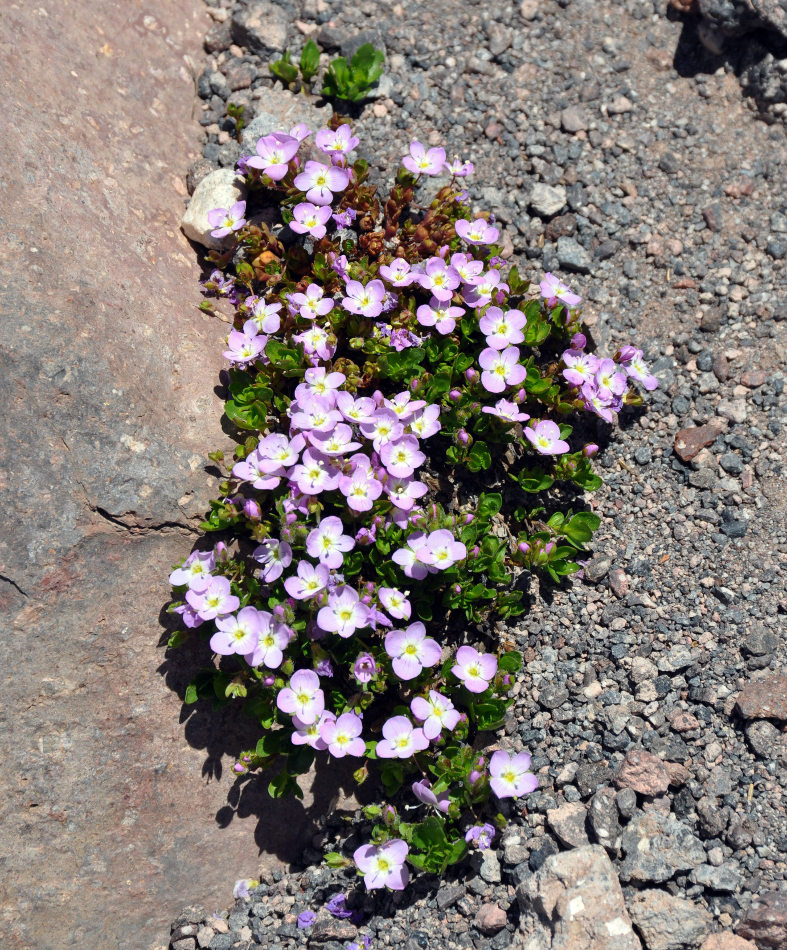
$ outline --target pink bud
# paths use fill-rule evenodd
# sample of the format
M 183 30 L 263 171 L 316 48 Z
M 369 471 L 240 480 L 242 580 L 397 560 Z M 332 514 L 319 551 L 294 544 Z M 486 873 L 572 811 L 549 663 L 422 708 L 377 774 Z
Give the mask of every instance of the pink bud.
M 270 674 L 263 677 L 263 685 L 267 687 L 273 686 L 275 682 L 275 675 Z
M 456 402 L 460 400 L 462 394 L 460 390 L 454 389 L 449 392 L 448 396 L 451 401 Z
M 544 552 L 543 552 L 545 556 L 549 556 L 556 546 L 554 542 L 551 541 L 546 544 L 544 548 Z
M 526 390 L 524 388 L 520 388 L 516 393 L 513 398 L 513 400 L 516 404 L 520 404 L 526 400 L 527 396 Z
M 528 554 L 530 550 L 530 546 L 527 542 L 520 542 L 517 546 L 518 550 L 524 555 Z
M 479 374 L 472 366 L 465 371 L 465 377 L 469 383 L 473 384 L 479 380 Z
M 376 389 L 372 395 L 373 402 L 374 401 L 376 406 L 379 407 L 383 405 L 384 396 L 382 392 Z
M 258 522 L 261 518 L 261 510 L 259 505 L 254 499 L 247 499 L 244 504 L 244 512 L 247 518 L 253 521 Z
M 471 785 L 476 785 L 483 777 L 483 773 L 479 771 L 475 770 L 469 773 L 468 779 Z
M 475 516 L 471 513 L 469 513 L 465 515 L 464 521 L 464 525 L 469 525 L 473 523 Z
M 449 250 L 449 245 L 444 245 L 438 250 L 437 255 L 443 259 L 445 259 Z
M 477 545 L 471 549 L 470 553 L 470 557 L 473 558 L 477 558 L 480 552 L 480 547 Z
M 460 584 L 456 584 L 453 588 L 453 592 L 457 595 L 461 594 L 462 590 L 462 588 Z
M 599 450 L 599 446 L 593 443 L 589 443 L 584 446 L 582 452 L 583 456 L 587 458 L 591 458 L 597 454 Z
M 283 604 L 276 604 L 273 609 L 273 615 L 279 620 L 284 620 L 285 614 L 285 608 Z
M 215 546 L 214 552 L 215 558 L 218 562 L 224 563 L 229 560 L 229 551 L 225 542 L 219 541 Z
M 285 517 L 285 522 L 287 525 L 291 525 L 295 523 L 298 519 L 298 514 L 295 512 L 288 512 Z
M 366 606 L 371 606 L 372 602 L 372 596 L 366 594 L 361 597 L 360 602 Z
M 290 543 L 293 539 L 293 533 L 290 528 L 287 527 L 281 530 L 281 540 Z
M 510 674 L 505 673 L 502 678 L 502 685 L 506 687 L 510 686 L 512 682 L 512 678 Z
M 586 338 L 584 334 L 578 332 L 572 337 L 571 342 L 571 348 L 577 350 L 584 350 L 587 343 Z
M 463 446 L 467 446 L 470 438 L 468 433 L 464 429 L 460 429 L 457 433 L 456 439 L 459 444 Z
M 233 767 L 233 772 L 240 774 L 246 773 L 248 770 L 246 766 L 237 761 Z

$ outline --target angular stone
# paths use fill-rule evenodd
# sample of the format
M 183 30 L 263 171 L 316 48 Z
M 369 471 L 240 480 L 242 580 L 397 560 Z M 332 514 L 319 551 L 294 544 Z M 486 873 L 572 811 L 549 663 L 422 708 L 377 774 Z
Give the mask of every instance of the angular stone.
M 557 241 L 557 255 L 560 266 L 569 271 L 588 274 L 591 270 L 591 258 L 589 252 L 573 238 L 566 236 L 560 236 Z
M 712 915 L 701 906 L 690 901 L 673 896 L 662 890 L 645 890 L 635 896 L 628 906 L 631 917 L 645 944 L 646 950 L 685 950 L 685 948 L 698 948 L 701 942 L 708 933 L 713 921 Z
M 213 238 L 210 233 L 215 227 L 208 222 L 208 213 L 217 208 L 229 209 L 234 203 L 243 199 L 246 193 L 246 187 L 233 168 L 222 168 L 212 172 L 203 178 L 196 187 L 190 201 L 188 208 L 181 221 L 181 228 L 188 238 L 210 249 L 220 250 L 229 245 L 234 239 L 230 235 L 221 239 Z
M 703 448 L 713 443 L 722 431 L 721 427 L 711 424 L 687 428 L 677 432 L 674 443 L 674 450 L 682 461 L 688 462 L 695 458 Z
M 619 788 L 631 788 L 637 793 L 650 796 L 654 796 L 665 792 L 670 784 L 670 774 L 664 762 L 658 757 L 646 751 L 634 749 L 627 752 L 620 766 L 616 779 L 616 783 Z
M 743 877 L 734 864 L 723 864 L 718 867 L 704 864 L 694 869 L 689 876 L 691 882 L 702 885 L 710 890 L 722 893 L 733 893 L 743 884 Z
M 566 205 L 566 189 L 562 186 L 550 186 L 543 183 L 535 183 L 530 198 L 530 207 L 539 217 L 550 218 L 557 214 Z
M 481 933 L 488 936 L 492 936 L 506 926 L 507 920 L 507 914 L 499 905 L 492 903 L 486 903 L 481 906 L 474 917 L 474 925 Z
M 748 684 L 739 694 L 736 701 L 735 709 L 744 719 L 772 719 L 782 721 L 787 720 L 787 675 L 776 673 Z
M 561 113 L 561 125 L 564 130 L 568 132 L 575 133 L 579 131 L 586 131 L 588 128 L 588 118 L 583 108 L 575 105 L 563 109 Z
M 531 878 L 517 887 L 517 897 L 521 911 L 520 927 L 526 938 L 526 946 L 548 947 L 552 950 L 641 950 L 641 944 L 634 932 L 625 906 L 621 888 L 610 860 L 603 848 L 591 845 L 550 857 Z
M 622 834 L 621 843 L 625 858 L 620 869 L 621 880 L 641 883 L 666 881 L 680 871 L 689 871 L 705 861 L 705 851 L 701 843 L 687 827 L 670 815 L 657 811 L 649 811 L 633 818 Z
M 601 845 L 613 856 L 617 854 L 620 844 L 621 826 L 619 820 L 619 814 L 614 790 L 608 787 L 599 789 L 591 800 L 588 812 L 588 820 L 596 841 Z
M 565 803 L 557 808 L 547 810 L 547 824 L 564 847 L 575 848 L 590 844 L 585 830 L 586 810 L 582 803 Z
M 725 932 L 709 935 L 700 946 L 700 950 L 758 950 L 757 946 L 752 942 L 729 932 Z
M 287 41 L 289 18 L 286 12 L 280 6 L 267 0 L 252 0 L 236 10 L 232 18 L 231 29 L 233 41 L 266 59 L 285 50 Z
M 738 929 L 738 935 L 754 941 L 759 950 L 783 950 L 787 945 L 787 891 L 767 893 L 754 899 Z

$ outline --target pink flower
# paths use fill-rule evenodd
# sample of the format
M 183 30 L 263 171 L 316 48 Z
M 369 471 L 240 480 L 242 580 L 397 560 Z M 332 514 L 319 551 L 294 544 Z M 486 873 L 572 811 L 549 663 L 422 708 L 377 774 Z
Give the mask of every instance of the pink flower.
M 372 507 L 373 501 L 377 499 L 382 492 L 383 486 L 373 475 L 369 460 L 364 456 L 354 456 L 351 475 L 341 475 L 339 482 L 339 489 L 347 499 L 348 507 L 354 511 L 369 511 Z
M 210 643 L 211 650 L 220 655 L 244 654 L 253 652 L 257 645 L 263 618 L 255 607 L 248 606 L 240 610 L 237 616 L 218 617 L 215 622 L 218 631 L 212 636 Z
M 502 350 L 490 348 L 484 349 L 479 356 L 479 364 L 482 368 L 481 381 L 482 385 L 488 392 L 497 393 L 503 392 L 506 387 L 519 385 L 527 377 L 527 370 L 518 361 L 520 353 L 518 347 L 510 346 Z
M 574 349 L 567 349 L 561 356 L 566 367 L 562 374 L 568 383 L 574 386 L 582 386 L 593 379 L 599 366 L 599 361 L 597 357 Z
M 422 439 L 427 438 L 437 433 L 441 428 L 441 424 L 438 420 L 440 413 L 440 405 L 432 404 L 425 407 L 423 411 L 418 412 L 414 419 L 409 421 L 409 429 L 417 436 Z
M 466 546 L 461 542 L 457 541 L 449 529 L 440 529 L 430 533 L 426 541 L 425 551 L 419 552 L 419 558 L 433 570 L 448 570 L 453 564 L 466 558 L 467 554 Z
M 426 261 L 421 272 L 416 275 L 416 279 L 425 290 L 430 291 L 437 300 L 443 302 L 449 301 L 453 295 L 453 291 L 459 286 L 460 280 L 458 272 L 439 257 L 432 257 Z
M 237 610 L 240 604 L 239 598 L 231 593 L 230 581 L 225 576 L 216 576 L 211 578 L 209 586 L 201 592 L 190 590 L 186 592 L 185 599 L 203 621 L 211 620 L 228 615 Z
M 289 685 L 278 693 L 276 702 L 279 709 L 288 714 L 296 716 L 303 724 L 308 725 L 316 721 L 324 709 L 324 694 L 319 685 L 319 678 L 313 670 L 297 670 L 290 679 Z
M 409 391 L 404 391 L 399 393 L 391 399 L 384 399 L 383 402 L 384 407 L 390 409 L 402 423 L 407 423 L 416 412 L 426 406 L 425 400 L 413 400 Z
M 362 423 L 370 422 L 376 410 L 374 401 L 369 397 L 354 398 L 351 393 L 339 390 L 336 394 L 336 407 L 347 421 L 358 425 Z
M 309 438 L 312 444 L 318 451 L 331 458 L 338 458 L 361 448 L 361 443 L 352 440 L 353 436 L 352 429 L 343 423 L 338 423 L 331 433 L 314 431 L 309 434 Z
M 363 873 L 366 889 L 370 890 L 383 887 L 388 887 L 393 890 L 403 890 L 408 883 L 409 873 L 405 863 L 409 848 L 405 841 L 398 839 L 393 839 L 378 846 L 369 844 L 362 846 L 355 851 L 353 857 L 358 869 Z
M 449 172 L 453 177 L 466 177 L 473 173 L 474 169 L 473 163 L 469 161 L 463 162 L 458 158 L 456 156 L 453 161 L 445 164 L 445 170 Z
M 410 511 L 414 506 L 416 501 L 427 493 L 428 489 L 424 483 L 412 478 L 398 478 L 390 477 L 385 482 L 385 490 L 393 505 L 402 511 Z
M 549 307 L 554 307 L 559 302 L 569 308 L 577 306 L 581 302 L 582 298 L 574 293 L 554 275 L 550 273 L 546 273 L 544 279 L 539 285 L 541 296 L 545 298 Z
M 424 667 L 431 667 L 440 662 L 441 650 L 436 641 L 426 637 L 424 624 L 419 621 L 408 626 L 406 630 L 392 630 L 385 637 L 385 648 L 388 656 L 392 658 L 392 667 L 397 676 L 403 680 L 413 679 L 419 675 Z
M 626 372 L 620 372 L 617 364 L 613 360 L 606 358 L 599 362 L 594 380 L 600 394 L 602 398 L 607 399 L 614 396 L 621 396 L 628 390 Z
M 494 415 L 503 420 L 513 422 L 521 422 L 529 420 L 530 416 L 526 413 L 522 412 L 517 404 L 511 401 L 504 399 L 499 399 L 494 407 L 486 406 L 482 407 L 482 413 Z
M 332 466 L 329 459 L 321 455 L 312 448 L 308 448 L 302 455 L 302 464 L 294 466 L 291 475 L 291 479 L 303 495 L 316 495 L 324 491 L 331 491 L 338 487 L 340 474 Z
M 521 311 L 514 309 L 504 312 L 498 307 L 490 306 L 479 322 L 479 329 L 485 334 L 487 345 L 496 350 L 502 350 L 510 345 L 524 342 L 524 335 L 521 330 L 526 324 L 526 317 Z
M 353 675 L 357 682 L 364 684 L 368 683 L 378 673 L 378 668 L 373 656 L 368 653 L 361 653 L 357 657 L 353 666 Z
M 343 523 L 337 516 L 330 516 L 322 519 L 319 525 L 308 534 L 306 540 L 306 548 L 310 557 L 316 558 L 327 567 L 333 570 L 341 566 L 344 559 L 344 553 L 350 551 L 356 544 L 351 536 L 343 534 Z
M 379 758 L 409 758 L 416 753 L 425 749 L 429 746 L 429 741 L 425 736 L 422 729 L 413 727 L 412 723 L 404 716 L 394 716 L 386 721 L 382 729 L 384 739 L 377 742 L 376 747 L 376 753 Z
M 258 140 L 256 147 L 257 155 L 246 159 L 246 166 L 261 169 L 264 175 L 275 181 L 281 180 L 287 174 L 288 164 L 297 152 L 300 144 L 297 138 L 285 134 L 281 132 L 275 132 Z
M 409 619 L 411 615 L 411 605 L 409 601 L 403 593 L 397 589 L 393 588 L 381 587 L 378 592 L 378 597 L 380 602 L 391 617 L 398 619 Z
M 280 302 L 268 303 L 262 298 L 255 298 L 251 304 L 250 315 L 244 325 L 244 333 L 250 336 L 254 336 L 260 333 L 267 334 L 276 333 L 281 327 L 281 318 L 278 313 L 282 306 Z M 246 299 L 246 305 L 248 308 L 250 298 Z
M 340 413 L 332 408 L 333 399 L 302 393 L 299 398 L 296 396 L 297 401 L 292 403 L 290 408 L 291 416 L 291 425 L 293 429 L 299 429 L 309 433 L 316 432 L 328 435 L 333 431 L 337 423 L 341 418 Z
M 289 544 L 273 539 L 265 539 L 253 552 L 253 558 L 263 566 L 261 576 L 265 584 L 274 583 L 282 574 L 284 569 L 292 563 L 292 549 Z
M 557 424 L 550 420 L 542 420 L 533 428 L 527 426 L 523 432 L 538 453 L 544 455 L 554 455 L 566 453 L 570 450 L 569 444 L 560 438 L 560 430 Z
M 462 282 L 466 284 L 474 285 L 480 281 L 484 266 L 482 261 L 477 261 L 463 252 L 457 252 L 452 255 L 450 261 L 451 265 L 458 273 Z
M 380 460 L 390 474 L 397 478 L 407 478 L 413 475 L 415 469 L 423 465 L 426 457 L 419 449 L 418 440 L 413 436 L 404 436 L 398 440 L 386 443 L 380 451 Z
M 430 783 L 425 779 L 412 784 L 412 791 L 416 798 L 424 804 L 433 806 L 443 813 L 448 813 L 450 806 L 450 793 L 446 790 L 436 795 L 431 789 Z
M 257 646 L 246 654 L 245 658 L 250 666 L 257 667 L 262 664 L 270 669 L 276 669 L 281 665 L 283 658 L 283 651 L 290 641 L 293 632 L 289 627 L 273 618 L 272 614 L 266 611 L 259 611 L 260 626 Z
M 374 413 L 370 421 L 361 423 L 360 427 L 361 431 L 366 438 L 371 440 L 375 451 L 380 452 L 383 446 L 392 441 L 398 440 L 403 435 L 404 427 L 399 421 L 395 413 L 387 409 L 378 409 Z
M 169 576 L 169 583 L 175 586 L 187 585 L 189 589 L 198 592 L 202 592 L 209 586 L 212 579 L 211 571 L 215 568 L 215 557 L 212 551 L 208 552 L 194 551 L 186 560 L 181 567 L 175 569 Z
M 309 202 L 303 202 L 296 205 L 293 209 L 293 219 L 288 226 L 295 233 L 303 234 L 307 233 L 318 241 L 326 235 L 326 224 L 331 215 L 330 206 L 319 207 Z
M 421 305 L 417 308 L 416 315 L 419 324 L 427 327 L 434 326 L 438 333 L 446 335 L 454 330 L 457 320 L 465 314 L 464 308 L 453 306 L 447 306 L 433 296 L 428 305 Z
M 246 208 L 246 201 L 238 201 L 230 209 L 220 208 L 209 211 L 207 215 L 208 222 L 214 229 L 210 235 L 215 238 L 222 238 L 238 230 L 246 224 L 244 216 Z
M 295 187 L 306 192 L 306 199 L 316 205 L 329 205 L 333 199 L 333 193 L 343 191 L 349 183 L 349 176 L 346 170 L 335 166 L 327 166 L 315 161 L 307 161 L 303 172 L 296 176 L 294 180 Z
M 362 720 L 355 713 L 349 712 L 341 715 L 335 720 L 326 720 L 320 731 L 321 737 L 327 745 L 328 751 L 333 757 L 341 758 L 347 755 L 356 757 L 363 756 L 366 748 L 364 740 L 360 738 L 362 729 Z
M 430 740 L 435 739 L 440 735 L 443 728 L 452 731 L 460 721 L 461 715 L 454 707 L 452 701 L 434 690 L 430 690 L 428 699 L 421 697 L 415 697 L 411 702 L 411 709 L 415 718 L 423 723 L 424 735 Z
M 336 346 L 335 338 L 331 339 L 325 329 L 319 326 L 312 326 L 307 330 L 300 334 L 292 336 L 293 341 L 302 344 L 304 348 L 304 352 L 308 354 L 315 354 L 321 359 L 327 360 L 331 358 L 335 352 Z
M 380 276 L 396 287 L 404 287 L 408 286 L 417 279 L 417 275 L 411 272 L 409 263 L 402 258 L 395 258 L 390 265 L 382 265 L 379 269 Z
M 402 158 L 402 164 L 407 170 L 416 175 L 424 174 L 430 176 L 438 175 L 444 170 L 446 156 L 444 147 L 431 148 L 427 151 L 424 145 L 415 139 L 410 146 L 410 154 Z
M 315 140 L 316 147 L 321 151 L 328 154 L 337 153 L 343 154 L 350 151 L 359 144 L 359 139 L 353 135 L 349 124 L 342 124 L 337 130 L 326 129 L 322 129 L 317 132 Z
M 296 398 L 300 395 L 300 391 L 308 390 L 311 395 L 330 399 L 331 406 L 335 405 L 335 400 L 338 388 L 346 381 L 346 376 L 339 372 L 327 372 L 324 366 L 307 368 L 304 375 L 304 381 L 295 390 Z
M 519 797 L 535 790 L 538 786 L 538 780 L 535 774 L 528 771 L 531 763 L 531 756 L 526 752 L 521 752 L 513 755 L 503 750 L 498 750 L 492 755 L 489 766 L 491 778 L 490 783 L 491 789 L 498 798 Z
M 307 561 L 300 561 L 297 567 L 297 575 L 285 579 L 284 586 L 289 595 L 298 600 L 310 599 L 326 588 L 330 576 L 328 568 L 321 564 L 316 566 Z
M 291 736 L 291 740 L 294 745 L 308 745 L 316 750 L 324 750 L 328 747 L 321 735 L 321 728 L 328 722 L 335 720 L 335 715 L 328 711 L 323 711 L 317 719 L 310 723 L 304 723 L 297 716 L 293 716 L 292 722 L 295 729 Z
M 306 289 L 305 293 L 294 293 L 289 295 L 288 301 L 298 308 L 299 315 L 308 320 L 314 320 L 318 316 L 324 316 L 333 309 L 334 301 L 329 298 L 325 298 L 323 288 L 311 282 Z
M 341 300 L 342 307 L 349 312 L 371 318 L 379 316 L 382 311 L 382 303 L 386 292 L 382 281 L 375 279 L 365 285 L 355 280 L 348 280 L 346 284 L 346 296 Z
M 498 270 L 493 269 L 481 275 L 471 284 L 464 287 L 462 293 L 463 298 L 467 304 L 479 308 L 489 303 L 494 295 L 499 296 L 502 291 L 508 291 L 509 287 L 502 279 Z
M 222 355 L 233 363 L 240 365 L 254 361 L 263 354 L 267 341 L 267 337 L 255 335 L 250 336 L 245 333 L 232 329 L 227 339 L 227 348 Z
M 499 235 L 499 230 L 489 225 L 487 221 L 482 218 L 477 218 L 472 223 L 465 219 L 460 219 L 455 222 L 455 230 L 457 235 L 468 244 L 477 245 L 486 245 L 493 244 L 497 239 Z
M 324 632 L 335 632 L 341 637 L 346 639 L 353 635 L 357 629 L 367 627 L 369 623 L 369 608 L 361 602 L 356 591 L 348 587 L 337 587 L 328 597 L 328 604 L 320 609 L 317 616 L 317 624 Z
M 492 654 L 482 654 L 470 646 L 461 646 L 457 652 L 455 665 L 452 667 L 452 671 L 457 678 L 461 680 L 469 691 L 475 693 L 483 693 L 488 687 L 490 682 L 494 677 L 497 671 L 497 660 Z
M 429 572 L 425 562 L 421 560 L 421 555 L 427 553 L 425 532 L 417 532 L 408 536 L 406 546 L 398 549 L 392 554 L 392 560 L 403 568 L 405 576 L 417 580 L 423 580 Z

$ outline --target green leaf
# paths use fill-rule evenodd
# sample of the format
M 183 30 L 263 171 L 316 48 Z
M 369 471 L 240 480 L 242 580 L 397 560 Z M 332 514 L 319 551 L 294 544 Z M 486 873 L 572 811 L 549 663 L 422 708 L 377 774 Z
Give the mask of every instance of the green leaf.
M 297 67 L 291 64 L 289 51 L 285 51 L 281 59 L 270 64 L 269 68 L 272 74 L 287 84 L 294 82 L 298 76 L 298 71 Z
M 383 71 L 384 54 L 381 50 L 377 49 L 370 43 L 365 43 L 356 51 L 351 60 L 351 67 L 354 77 L 359 77 L 367 86 L 371 86 L 381 75 Z
M 327 852 L 324 858 L 327 865 L 332 868 L 337 869 L 343 868 L 351 866 L 352 862 L 347 858 L 337 852 Z
M 310 37 L 303 48 L 300 60 L 300 68 L 304 81 L 308 83 L 314 76 L 317 72 L 319 67 L 319 49 Z
M 185 692 L 184 703 L 190 705 L 196 702 L 199 698 L 197 688 L 194 683 L 190 683 L 187 687 Z
M 258 740 L 255 751 L 258 756 L 265 757 L 276 755 L 280 752 L 282 743 L 282 731 L 277 731 L 266 734 Z
M 187 630 L 181 629 L 174 632 L 170 637 L 167 644 L 169 648 L 176 648 L 183 644 L 189 638 L 189 631 Z
M 307 745 L 303 745 L 296 748 L 287 755 L 287 770 L 294 775 L 307 773 L 314 762 L 315 754 L 314 749 Z
M 513 477 L 524 491 L 531 493 L 539 492 L 547 489 L 555 482 L 553 477 L 540 470 L 535 468 L 531 469 L 524 468 Z
M 521 653 L 517 651 L 510 651 L 501 655 L 498 662 L 498 666 L 501 671 L 509 673 L 516 673 L 522 668 L 523 660 Z
M 502 506 L 502 495 L 499 493 L 482 493 L 479 498 L 479 502 L 477 512 L 478 517 L 484 519 L 490 518 L 501 510 Z
M 476 441 L 473 445 L 468 456 L 467 462 L 467 466 L 470 471 L 476 472 L 487 469 L 491 466 L 491 456 L 486 443 L 482 441 Z

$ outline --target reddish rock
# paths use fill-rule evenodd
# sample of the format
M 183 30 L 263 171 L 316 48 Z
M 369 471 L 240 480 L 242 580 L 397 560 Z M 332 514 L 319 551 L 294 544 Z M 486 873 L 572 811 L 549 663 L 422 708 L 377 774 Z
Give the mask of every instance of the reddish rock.
M 498 904 L 488 903 L 481 906 L 474 918 L 474 926 L 483 934 L 489 936 L 494 935 L 507 925 L 507 914 Z
M 615 595 L 619 598 L 623 597 L 629 590 L 629 582 L 625 572 L 622 568 L 616 567 L 611 569 L 608 576 L 610 587 Z
M 690 731 L 699 728 L 699 722 L 695 716 L 688 712 L 683 710 L 675 710 L 670 717 L 670 725 L 672 730 L 679 733 Z
M 752 370 L 750 371 L 745 371 L 741 376 L 740 381 L 743 386 L 752 389 L 757 388 L 763 385 L 767 379 L 767 375 L 764 371 Z
M 704 940 L 699 950 L 758 950 L 757 945 L 748 940 L 729 932 L 724 932 L 711 935 Z
M 695 458 L 703 448 L 713 443 L 722 431 L 720 427 L 712 424 L 707 424 L 701 426 L 682 429 L 676 435 L 674 445 L 675 452 L 684 462 L 688 462 Z
M 643 750 L 632 750 L 627 752 L 619 769 L 616 779 L 616 784 L 621 788 L 630 788 L 639 794 L 654 796 L 666 792 L 672 780 L 670 772 L 664 762 L 657 756 Z
M 738 935 L 753 940 L 759 950 L 783 950 L 787 945 L 787 892 L 771 892 L 754 899 L 744 919 L 738 927 Z
M 738 695 L 735 707 L 738 713 L 745 719 L 764 719 L 787 720 L 787 675 L 781 674 L 773 674 L 765 678 L 749 683 Z

